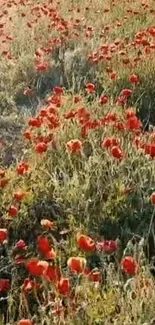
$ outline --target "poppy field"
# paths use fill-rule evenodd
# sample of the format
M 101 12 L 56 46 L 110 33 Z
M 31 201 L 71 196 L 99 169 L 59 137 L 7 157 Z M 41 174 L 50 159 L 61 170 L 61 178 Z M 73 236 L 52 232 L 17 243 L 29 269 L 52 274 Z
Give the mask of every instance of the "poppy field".
M 90 0 L 1 0 L 0 9 L 0 325 L 111 325 L 155 325 L 155 126 L 155 0 L 98 0 L 94 1 Z

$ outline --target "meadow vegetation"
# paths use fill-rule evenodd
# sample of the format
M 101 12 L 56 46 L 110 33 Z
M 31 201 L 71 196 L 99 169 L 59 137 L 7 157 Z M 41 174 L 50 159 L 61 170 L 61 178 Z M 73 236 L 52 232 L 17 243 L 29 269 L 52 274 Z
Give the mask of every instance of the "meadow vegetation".
M 155 325 L 154 305 L 155 301 L 154 279 L 155 275 L 155 155 L 155 84 L 155 0 L 111 0 L 107 1 L 77 0 L 1 0 L 0 15 L 0 325 L 63 325 L 123 325 Z

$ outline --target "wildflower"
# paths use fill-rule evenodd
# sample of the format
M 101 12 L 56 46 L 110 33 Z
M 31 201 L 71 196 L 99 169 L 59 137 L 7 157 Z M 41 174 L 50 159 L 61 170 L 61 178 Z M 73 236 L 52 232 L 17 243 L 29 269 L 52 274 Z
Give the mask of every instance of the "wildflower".
M 37 118 L 30 118 L 28 124 L 30 125 L 28 126 L 35 127 L 39 128 L 41 125 L 41 120 L 38 116 Z
M 32 139 L 32 135 L 30 130 L 26 130 L 23 135 L 24 135 L 24 136 L 27 140 L 31 140 Z
M 123 258 L 121 262 L 121 269 L 127 274 L 133 276 L 137 274 L 139 270 L 139 266 L 135 259 L 134 258 L 130 256 L 127 256 Z
M 40 276 L 44 274 L 44 272 L 46 269 L 43 265 L 39 265 L 39 260 L 37 258 L 33 258 L 31 259 L 26 263 L 26 267 L 31 275 L 36 276 Z
M 47 219 L 42 219 L 40 223 L 41 223 L 41 227 L 42 225 L 43 227 L 51 229 L 55 227 L 56 223 L 51 221 Z
M 84 251 L 94 251 L 95 249 L 95 242 L 89 237 L 85 235 L 78 235 L 77 238 L 77 243 L 81 250 L 82 249 Z
M 114 137 L 109 137 L 105 138 L 101 144 L 101 148 L 103 149 L 104 148 L 109 148 L 113 146 L 118 146 L 119 145 L 118 140 Z
M 64 88 L 62 87 L 55 86 L 53 90 L 56 95 L 62 95 L 64 92 Z
M 8 212 L 11 217 L 13 217 L 17 216 L 18 212 L 18 210 L 15 206 L 11 205 Z
M 70 290 L 70 283 L 68 278 L 61 278 L 59 282 L 58 283 L 57 289 L 59 293 L 65 296 L 67 296 L 69 294 Z
M 25 195 L 25 193 L 20 191 L 16 192 L 15 192 L 13 196 L 13 198 L 20 201 L 24 199 Z
M 121 159 L 125 156 L 124 155 L 120 148 L 118 147 L 120 146 L 113 146 L 111 149 L 111 153 L 114 158 Z
M 86 90 L 88 94 L 94 93 L 95 91 L 95 85 L 92 83 L 87 83 L 85 87 Z
M 135 116 L 129 118 L 128 119 L 125 125 L 125 128 L 131 130 L 136 130 L 141 128 L 142 126 L 142 124 L 140 120 Z
M 56 266 L 49 265 L 47 269 L 45 270 L 44 275 L 45 279 L 51 282 L 56 283 L 59 281 L 60 281 L 61 276 L 61 272 L 60 272 L 59 268 L 55 267 Z
M 126 98 L 130 96 L 131 94 L 132 96 L 133 91 L 130 89 L 123 89 L 121 92 L 121 96 L 126 97 Z
M 19 175 L 23 175 L 28 171 L 29 167 L 28 163 L 24 162 L 20 163 L 17 167 L 17 172 Z
M 76 140 L 71 140 L 67 142 L 66 146 L 67 150 L 71 152 L 72 153 L 77 153 L 81 152 L 82 146 L 82 144 L 80 140 L 78 140 L 74 139 Z
M 116 99 L 118 100 L 116 101 L 118 105 L 123 106 L 127 105 L 126 104 L 126 97 L 124 96 L 120 96 Z
M 153 192 L 151 198 L 152 204 L 155 205 L 155 192 Z
M 25 293 L 26 293 L 34 289 L 35 289 L 35 290 L 39 288 L 39 285 L 34 281 L 29 278 L 26 278 L 24 281 L 22 288 Z
M 5 188 L 8 184 L 9 180 L 5 178 L 4 178 L 0 180 L 0 188 Z
M 35 151 L 40 154 L 41 154 L 47 151 L 48 147 L 46 143 L 44 142 L 39 142 L 35 147 Z
M 8 291 L 10 288 L 10 280 L 8 279 L 0 279 L 0 293 L 3 292 Z
M 129 82 L 133 84 L 139 84 L 140 82 L 139 77 L 137 75 L 133 74 L 129 76 Z
M 40 116 L 45 117 L 46 117 L 48 113 L 47 109 L 43 108 L 40 110 Z
M 135 117 L 136 113 L 132 108 L 128 108 L 127 110 L 126 108 L 125 115 L 128 120 L 129 119 Z
M 8 230 L 4 228 L 0 228 L 0 243 L 2 243 L 7 240 L 8 236 Z
M 104 95 L 99 98 L 99 102 L 100 104 L 104 104 L 108 103 L 109 99 L 108 96 Z
M 77 110 L 76 111 L 76 116 L 77 118 L 81 125 L 82 123 L 82 125 L 87 122 L 88 122 L 90 118 L 90 113 L 84 108 L 86 107 L 82 107 Z
M 106 253 L 110 254 L 114 252 L 118 249 L 118 246 L 117 241 L 109 240 L 105 240 L 101 242 L 97 242 L 96 247 L 96 249 L 100 251 L 104 251 Z
M 24 239 L 23 241 L 22 239 L 18 241 L 15 245 L 15 249 L 24 250 L 26 251 L 28 247 L 24 241 Z
M 19 321 L 18 324 L 19 325 L 33 325 L 32 321 L 28 319 L 23 319 Z
M 46 255 L 51 249 L 51 246 L 49 240 L 48 241 L 47 237 L 43 236 L 39 236 L 37 239 L 37 244 L 39 252 Z
M 96 282 L 100 282 L 102 278 L 101 273 L 96 269 L 92 270 L 88 275 L 88 277 L 91 281 Z
M 53 248 L 45 254 L 45 256 L 48 260 L 52 260 L 56 258 L 56 253 Z
M 153 158 L 155 157 L 155 143 L 150 144 L 148 143 L 149 144 L 144 144 L 144 149 L 145 153 L 149 155 Z
M 43 72 L 47 70 L 48 69 L 48 65 L 45 63 L 41 63 L 36 66 L 36 70 L 39 72 Z
M 72 272 L 78 273 L 82 273 L 84 270 L 86 266 L 86 259 L 82 257 L 70 257 L 67 262 L 67 264 L 69 268 Z

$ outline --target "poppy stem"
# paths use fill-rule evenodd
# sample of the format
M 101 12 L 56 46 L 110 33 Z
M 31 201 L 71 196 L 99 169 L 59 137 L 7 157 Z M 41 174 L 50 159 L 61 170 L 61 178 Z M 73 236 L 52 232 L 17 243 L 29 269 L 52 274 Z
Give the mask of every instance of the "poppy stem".
M 147 242 L 151 231 L 154 219 L 155 213 L 155 208 L 154 208 L 150 222 L 149 228 L 147 236 Z
M 149 227 L 148 232 L 146 239 L 146 243 L 148 247 L 148 245 L 149 238 L 152 228 L 155 215 L 155 206 L 151 217 L 151 218 Z M 148 254 L 149 252 L 149 246 L 148 248 Z

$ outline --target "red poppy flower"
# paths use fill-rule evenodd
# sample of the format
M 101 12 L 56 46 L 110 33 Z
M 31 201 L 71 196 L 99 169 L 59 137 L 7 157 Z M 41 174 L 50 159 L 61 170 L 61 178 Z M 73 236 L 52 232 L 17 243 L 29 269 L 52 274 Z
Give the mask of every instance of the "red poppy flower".
M 106 124 L 109 124 L 117 121 L 117 117 L 115 113 L 110 113 L 106 115 L 104 119 Z
M 153 192 L 151 198 L 152 204 L 155 205 L 155 192 Z
M 69 294 L 70 290 L 70 283 L 68 278 L 61 278 L 59 282 L 58 283 L 57 289 L 59 293 L 65 296 L 67 296 Z
M 53 90 L 56 95 L 62 95 L 64 92 L 64 87 L 62 87 L 56 86 L 56 88 L 55 86 Z
M 4 292 L 9 290 L 10 288 L 10 280 L 8 279 L 0 279 L 0 292 Z
M 116 80 L 118 77 L 117 73 L 113 71 L 113 72 L 110 73 L 110 79 L 112 80 Z
M 108 96 L 104 95 L 99 98 L 99 102 L 100 104 L 104 104 L 108 103 L 109 99 Z
M 13 198 L 20 201 L 24 199 L 25 195 L 25 193 L 20 191 L 16 192 L 15 192 L 13 196 Z
M 48 260 L 52 260 L 56 258 L 56 253 L 53 248 L 49 251 L 47 252 L 46 252 L 45 256 Z
M 125 128 L 131 130 L 137 130 L 141 128 L 142 126 L 142 124 L 140 120 L 135 116 L 129 118 L 128 119 L 125 125 Z
M 24 136 L 27 140 L 31 140 L 32 139 L 32 135 L 30 130 L 26 130 L 23 135 L 24 135 Z
M 118 147 L 120 146 L 113 146 L 111 149 L 111 153 L 114 158 L 121 159 L 125 156 L 124 155 L 120 148 Z
M 47 116 L 48 112 L 46 108 L 42 108 L 40 111 L 40 116 L 45 117 Z
M 46 255 L 51 249 L 51 246 L 49 240 L 48 241 L 47 237 L 43 236 L 39 236 L 37 239 L 37 244 L 39 252 Z
M 87 83 L 85 87 L 85 88 L 88 94 L 89 93 L 90 94 L 95 92 L 95 85 L 92 83 Z
M 26 293 L 34 289 L 35 289 L 35 290 L 39 288 L 39 285 L 34 281 L 29 278 L 26 278 L 24 281 L 23 286 L 24 287 L 22 287 L 24 292 Z
M 96 282 L 100 282 L 102 278 L 101 273 L 97 270 L 96 269 L 92 270 L 88 275 L 88 277 L 91 281 Z
M 51 229 L 55 228 L 56 224 L 56 223 L 51 221 L 47 219 L 42 219 L 40 223 L 42 224 L 40 225 L 46 228 Z
M 89 237 L 85 235 L 78 235 L 77 238 L 77 243 L 81 250 L 82 249 L 84 251 L 94 251 L 95 249 L 95 242 Z
M 35 127 L 39 128 L 41 126 L 42 122 L 42 120 L 38 117 L 36 118 L 30 118 L 28 124 L 30 125 L 28 126 Z
M 135 259 L 134 258 L 130 256 L 127 256 L 123 258 L 121 262 L 121 269 L 127 274 L 132 276 L 137 274 L 139 270 L 139 266 Z
M 0 188 L 4 188 L 8 185 L 9 181 L 8 179 L 4 178 L 0 180 Z
M 132 96 L 133 91 L 130 89 L 123 89 L 121 92 L 121 96 L 126 97 L 126 98 L 130 96 L 131 94 Z
M 0 228 L 0 243 L 2 243 L 7 240 L 8 236 L 8 230 L 4 228 Z
M 110 240 L 105 240 L 101 242 L 97 242 L 96 247 L 96 249 L 100 251 L 104 251 L 106 253 L 110 254 L 114 252 L 118 249 L 118 245 L 116 241 Z
M 23 241 L 22 239 L 18 241 L 15 245 L 15 249 L 23 250 L 27 250 L 28 247 L 24 241 L 24 239 Z
M 67 264 L 69 268 L 72 272 L 78 273 L 82 273 L 84 270 L 86 266 L 86 259 L 81 257 L 70 257 L 67 262 Z
M 19 321 L 18 324 L 19 325 L 33 325 L 32 321 L 28 319 L 23 319 Z
M 82 144 L 80 140 L 78 140 L 74 139 L 76 140 L 71 140 L 67 142 L 66 146 L 67 150 L 71 152 L 72 153 L 80 153 L 82 148 Z
M 39 266 L 39 262 L 40 262 L 37 258 L 33 258 L 29 260 L 26 264 L 27 270 L 28 268 L 29 273 L 31 273 L 31 275 L 35 276 L 39 276 L 43 275 L 46 270 L 46 268 L 42 265 L 40 264 Z
M 128 108 L 127 110 L 126 108 L 125 115 L 128 120 L 129 119 L 135 117 L 136 113 L 132 108 Z
M 126 104 L 126 97 L 124 96 L 120 96 L 116 99 L 118 100 L 116 101 L 118 105 L 119 105 L 124 107 Z
M 48 147 L 48 145 L 44 142 L 39 142 L 35 147 L 35 151 L 40 154 L 41 154 L 47 151 Z
M 139 84 L 140 82 L 139 77 L 137 75 L 133 74 L 129 76 L 129 79 L 130 83 L 135 84 Z
M 108 137 L 106 138 L 105 138 L 101 144 L 101 148 L 103 149 L 104 148 L 109 148 L 113 146 L 118 146 L 119 144 L 118 140 L 116 138 L 112 137 Z
M 17 167 L 17 172 L 19 175 L 23 175 L 28 171 L 29 167 L 28 163 L 24 162 L 20 163 Z
M 155 37 L 155 27 L 153 26 L 154 27 L 149 27 L 148 29 L 148 33 L 153 37 Z
M 60 280 L 61 276 L 61 272 L 60 271 L 57 267 L 49 265 L 47 269 L 45 270 L 44 275 L 45 279 L 54 283 L 56 283 Z
M 18 210 L 15 206 L 11 205 L 8 211 L 9 215 L 12 217 L 13 217 L 17 216 L 18 212 Z
M 48 65 L 45 63 L 41 63 L 36 66 L 36 70 L 39 72 L 43 72 L 47 70 L 48 69 Z
M 153 158 L 155 157 L 155 144 L 153 143 L 151 144 L 145 144 L 144 147 L 145 153 L 149 155 Z
M 90 114 L 86 109 L 85 107 L 81 107 L 83 108 L 78 108 L 80 109 L 76 110 L 76 116 L 77 118 L 81 125 L 82 123 L 82 125 L 87 122 L 88 122 L 90 118 Z

